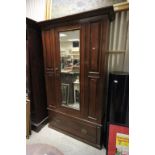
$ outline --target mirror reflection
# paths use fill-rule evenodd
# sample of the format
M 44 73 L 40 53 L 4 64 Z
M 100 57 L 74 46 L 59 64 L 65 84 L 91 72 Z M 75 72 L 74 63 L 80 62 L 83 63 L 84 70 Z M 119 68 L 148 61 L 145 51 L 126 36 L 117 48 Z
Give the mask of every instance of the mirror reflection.
M 78 30 L 73 30 L 75 31 L 71 31 L 61 32 L 59 33 L 60 45 L 60 50 L 61 68 L 61 80 L 62 106 L 64 106 L 75 109 L 79 110 L 80 108 L 80 83 L 79 79 L 80 75 L 80 37 L 80 31 Z

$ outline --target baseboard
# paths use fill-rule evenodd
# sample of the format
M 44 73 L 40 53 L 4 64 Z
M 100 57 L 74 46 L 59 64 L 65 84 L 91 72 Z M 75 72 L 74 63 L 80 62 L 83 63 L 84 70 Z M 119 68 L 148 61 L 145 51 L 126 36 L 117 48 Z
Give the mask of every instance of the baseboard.
M 39 132 L 48 122 L 48 117 L 44 118 L 41 122 L 37 123 L 31 121 L 31 129 L 36 132 Z

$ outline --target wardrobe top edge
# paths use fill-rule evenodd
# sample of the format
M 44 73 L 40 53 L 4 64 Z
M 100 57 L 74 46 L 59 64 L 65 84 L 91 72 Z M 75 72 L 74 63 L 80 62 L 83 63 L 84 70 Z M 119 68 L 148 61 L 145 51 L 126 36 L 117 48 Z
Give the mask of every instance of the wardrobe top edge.
M 35 27 L 36 30 L 40 30 L 40 28 L 38 24 L 35 20 L 29 19 L 31 18 L 26 17 L 26 26 L 27 28 L 31 28 L 34 29 Z
M 110 21 L 114 20 L 115 17 L 113 5 L 111 5 L 111 6 L 99 8 L 99 9 L 92 10 L 76 14 L 66 16 L 58 18 L 56 18 L 52 19 L 39 22 L 36 23 L 38 23 L 40 27 L 44 27 L 44 26 L 46 27 L 47 25 L 54 24 L 52 25 L 56 24 L 69 21 L 73 20 L 77 20 L 93 17 L 103 15 L 108 15 Z

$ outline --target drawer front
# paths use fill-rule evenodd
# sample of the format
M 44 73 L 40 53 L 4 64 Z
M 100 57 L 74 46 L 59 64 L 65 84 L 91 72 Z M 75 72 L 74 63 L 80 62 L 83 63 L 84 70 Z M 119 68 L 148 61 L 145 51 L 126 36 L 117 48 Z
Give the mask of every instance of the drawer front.
M 97 130 L 96 126 L 93 126 L 89 124 L 87 124 L 78 120 L 74 118 L 70 118 L 70 117 L 59 114 L 52 112 L 50 112 L 50 126 L 56 128 L 57 128 L 64 131 L 70 133 L 68 134 L 72 134 L 72 135 L 83 139 L 87 141 L 92 143 L 96 143 L 96 137 L 97 133 L 96 135 Z

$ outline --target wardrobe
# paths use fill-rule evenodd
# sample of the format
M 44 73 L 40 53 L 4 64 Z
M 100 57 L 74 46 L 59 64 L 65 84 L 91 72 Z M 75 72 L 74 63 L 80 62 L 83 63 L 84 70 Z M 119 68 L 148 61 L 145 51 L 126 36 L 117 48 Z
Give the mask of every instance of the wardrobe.
M 106 83 L 107 66 L 106 55 L 108 43 L 109 27 L 110 22 L 114 17 L 113 6 L 107 7 L 74 15 L 64 17 L 51 20 L 45 21 L 39 23 L 42 33 L 42 40 L 43 46 L 45 79 L 46 83 L 47 102 L 48 106 L 47 105 L 49 120 L 49 127 L 64 133 L 98 148 L 102 148 L 103 134 L 103 127 L 105 123 L 106 99 L 107 94 Z
M 46 92 L 45 86 L 44 71 L 43 52 L 41 35 L 41 31 L 39 25 L 38 27 L 38 23 L 30 19 L 26 18 L 26 89 L 27 97 L 30 101 L 30 109 L 31 129 L 36 131 L 38 132 L 48 121 L 48 114 L 47 107 Z
M 107 69 L 107 64 L 106 55 L 108 47 L 108 43 L 109 27 L 110 21 L 114 19 L 114 12 L 112 6 L 106 7 L 73 15 L 40 22 L 38 24 L 41 30 L 42 35 L 42 39 L 44 63 L 44 73 L 46 89 L 47 103 L 49 122 L 49 127 L 57 130 L 100 149 L 102 147 L 102 143 L 105 137 L 103 137 L 103 127 L 105 123 L 106 102 L 107 96 L 107 86 L 106 81 Z

